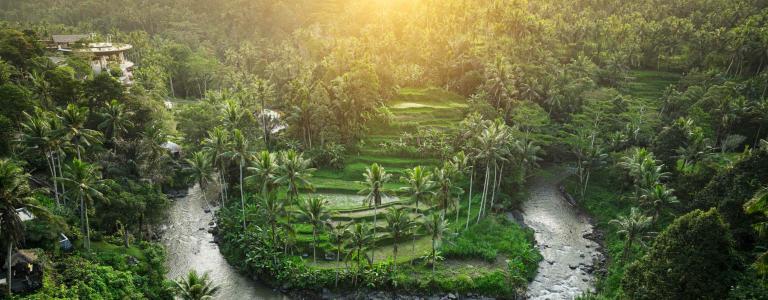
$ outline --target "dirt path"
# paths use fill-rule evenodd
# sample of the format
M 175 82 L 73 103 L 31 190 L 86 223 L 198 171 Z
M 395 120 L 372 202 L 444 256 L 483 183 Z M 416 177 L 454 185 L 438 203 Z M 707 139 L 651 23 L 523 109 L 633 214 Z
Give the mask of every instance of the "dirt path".
M 556 170 L 554 178 L 541 177 L 534 179 L 529 189 L 530 198 L 523 206 L 524 223 L 534 230 L 538 248 L 541 252 L 544 258 L 540 263 L 537 276 L 529 285 L 527 295 L 529 299 L 572 299 L 581 294 L 588 291 L 593 291 L 595 277 L 591 274 L 594 267 L 594 261 L 599 260 L 602 254 L 598 251 L 599 245 L 593 241 L 582 236 L 592 232 L 593 228 L 589 221 L 588 217 L 580 213 L 578 209 L 567 202 L 558 190 L 558 183 L 570 173 Z

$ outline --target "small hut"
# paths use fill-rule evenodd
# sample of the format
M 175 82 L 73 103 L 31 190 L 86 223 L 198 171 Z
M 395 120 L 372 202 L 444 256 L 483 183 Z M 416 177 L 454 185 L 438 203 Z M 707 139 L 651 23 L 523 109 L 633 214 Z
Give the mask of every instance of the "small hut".
M 11 256 L 11 271 L 12 277 L 11 288 L 14 293 L 26 293 L 34 291 L 42 287 L 43 273 L 43 268 L 39 262 L 37 254 L 32 249 L 20 249 Z M 0 284 L 7 285 L 6 271 L 5 268 L 0 277 Z
M 168 151 L 175 158 L 179 158 L 181 155 L 182 150 L 181 146 L 177 144 L 170 141 L 168 141 L 164 143 L 160 146 L 162 147 Z

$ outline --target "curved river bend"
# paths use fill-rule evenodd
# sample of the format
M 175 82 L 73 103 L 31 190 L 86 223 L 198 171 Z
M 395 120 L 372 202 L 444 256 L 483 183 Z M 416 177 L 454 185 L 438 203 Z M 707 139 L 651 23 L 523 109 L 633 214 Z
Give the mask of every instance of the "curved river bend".
M 216 299 L 238 300 L 243 299 L 252 299 L 285 300 L 290 298 L 278 292 L 274 291 L 268 287 L 242 275 L 227 262 L 219 251 L 218 245 L 214 243 L 212 234 L 208 233 L 209 223 L 213 221 L 213 214 L 204 212 L 205 206 L 199 188 L 196 186 L 190 189 L 187 196 L 175 200 L 170 211 L 169 219 L 162 236 L 162 240 L 167 252 L 166 266 L 168 270 L 167 278 L 174 280 L 184 275 L 191 269 L 196 269 L 199 273 L 208 272 L 213 282 L 221 287 L 220 292 L 216 295 Z
M 584 293 L 593 291 L 595 262 L 602 259 L 598 243 L 584 237 L 594 231 L 588 217 L 566 201 L 558 189 L 559 182 L 571 173 L 556 171 L 556 178 L 548 178 L 541 176 L 534 179 L 529 188 L 530 197 L 523 205 L 523 214 L 525 224 L 534 230 L 534 235 L 537 242 L 537 246 L 544 258 L 539 264 L 538 272 L 533 281 L 529 284 L 527 295 L 528 299 L 572 299 Z
M 540 263 L 537 275 L 529 285 L 526 297 L 530 299 L 572 299 L 587 291 L 593 291 L 594 279 L 592 272 L 595 262 L 601 259 L 600 246 L 595 242 L 583 237 L 594 230 L 588 219 L 564 199 L 557 188 L 558 184 L 569 173 L 561 172 L 557 178 L 536 177 L 530 185 L 530 199 L 523 204 L 523 215 L 525 224 L 533 229 L 537 245 L 544 258 Z M 221 290 L 215 299 L 249 299 L 288 300 L 287 296 L 240 274 L 226 261 L 213 241 L 213 237 L 207 230 L 213 220 L 213 214 L 204 212 L 205 205 L 198 187 L 192 187 L 186 197 L 177 199 L 172 205 L 168 222 L 165 226 L 162 241 L 166 248 L 167 256 L 168 279 L 175 279 L 186 274 L 191 269 L 209 273 L 214 283 L 220 286 Z

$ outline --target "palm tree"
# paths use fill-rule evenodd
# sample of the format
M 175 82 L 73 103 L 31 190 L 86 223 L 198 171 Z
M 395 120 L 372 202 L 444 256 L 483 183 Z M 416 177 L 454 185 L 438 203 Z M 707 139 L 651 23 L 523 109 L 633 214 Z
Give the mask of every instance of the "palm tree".
M 264 222 L 270 226 L 270 231 L 272 242 L 274 247 L 277 247 L 277 241 L 276 237 L 277 229 L 282 217 L 286 215 L 285 204 L 285 200 L 277 197 L 274 192 L 263 188 L 261 193 L 257 195 L 257 199 L 260 204 L 260 208 L 263 210 L 265 219 Z
M 643 189 L 643 196 L 640 198 L 643 200 L 643 204 L 647 206 L 652 209 L 654 213 L 652 218 L 652 222 L 655 223 L 658 218 L 665 207 L 678 202 L 677 198 L 673 195 L 674 189 L 670 189 L 666 188 L 663 184 L 655 184 L 652 188 L 648 189 Z
M 239 161 L 239 174 L 240 193 L 241 207 L 243 222 L 243 228 L 246 229 L 245 206 L 244 192 L 243 181 L 243 169 L 245 166 L 248 155 L 248 144 L 242 132 L 238 129 L 234 129 L 232 137 L 231 149 L 227 152 L 227 156 L 231 158 Z
M 100 132 L 86 128 L 85 125 L 87 120 L 88 108 L 86 107 L 79 107 L 74 104 L 69 104 L 65 109 L 60 111 L 60 117 L 63 123 L 62 134 L 67 137 L 75 148 L 79 160 L 82 160 L 81 154 L 82 144 L 88 146 L 94 143 L 99 143 L 102 136 Z
M 358 270 L 355 274 L 353 282 L 353 285 L 356 285 L 357 279 L 357 274 L 360 268 L 360 260 L 364 258 L 366 252 L 366 248 L 368 247 L 371 240 L 372 239 L 370 226 L 364 223 L 355 223 L 351 230 L 349 242 L 352 249 L 349 255 L 353 255 L 357 265 Z M 368 264 L 371 264 L 370 260 Z
M 23 240 L 24 226 L 17 213 L 16 209 L 24 207 L 31 211 L 37 216 L 43 216 L 44 209 L 33 204 L 34 200 L 31 189 L 28 182 L 30 175 L 24 172 L 23 169 L 7 159 L 0 159 L 0 237 L 6 243 L 7 249 L 6 258 L 7 268 L 6 283 L 8 298 L 11 294 L 12 278 L 11 260 L 13 250 L 17 243 Z
M 436 186 L 436 198 L 440 207 L 443 209 L 443 214 L 447 215 L 448 206 L 453 205 L 456 210 L 460 210 L 458 204 L 454 202 L 454 196 L 463 192 L 460 188 L 453 185 L 452 178 L 455 173 L 454 169 L 450 163 L 446 163 L 444 167 L 435 170 L 434 175 Z
M 292 149 L 280 153 L 280 162 L 277 169 L 278 176 L 275 180 L 275 184 L 287 184 L 289 200 L 292 204 L 298 196 L 299 188 L 304 187 L 312 189 L 313 187 L 308 179 L 316 169 L 310 167 L 311 161 L 310 159 L 304 159 L 302 154 L 299 153 Z
M 431 249 L 432 268 L 432 272 L 434 272 L 437 261 L 437 257 L 436 252 L 437 243 L 441 240 L 444 234 L 448 229 L 448 224 L 443 215 L 438 213 L 434 213 L 428 217 L 424 220 L 422 225 L 426 232 L 430 235 L 432 240 Z
M 126 112 L 125 105 L 120 103 L 116 100 L 112 100 L 106 103 L 105 107 L 102 109 L 101 116 L 104 120 L 98 125 L 98 128 L 103 131 L 106 138 L 114 143 L 115 140 L 119 138 L 119 134 L 127 132 L 129 127 L 133 126 L 133 123 L 129 119 L 132 114 L 131 112 Z
M 233 100 L 229 99 L 225 101 L 223 117 L 222 121 L 228 130 L 232 131 L 239 130 L 241 121 L 244 115 L 243 110 L 238 103 Z
M 193 153 L 191 159 L 186 159 L 186 161 L 189 165 L 190 175 L 189 179 L 199 185 L 206 206 L 209 206 L 206 194 L 206 190 L 208 183 L 212 180 L 213 168 L 213 162 L 211 156 L 207 152 L 200 151 Z
M 361 194 L 366 194 L 365 201 L 369 206 L 373 205 L 374 209 L 373 232 L 374 237 L 371 257 L 374 259 L 373 250 L 375 243 L 377 223 L 378 208 L 382 203 L 382 198 L 386 196 L 384 186 L 391 178 L 391 174 L 387 173 L 385 169 L 376 163 L 373 163 L 370 168 L 366 168 L 366 170 L 363 174 L 365 181 L 360 183 L 366 186 L 358 192 Z
M 434 191 L 435 186 L 434 181 L 431 181 L 432 175 L 427 169 L 417 166 L 412 169 L 406 171 L 406 176 L 400 179 L 404 182 L 408 184 L 408 186 L 401 188 L 401 191 L 411 195 L 411 199 L 415 202 L 414 214 L 419 214 L 418 207 L 420 201 L 422 202 L 434 195 Z M 416 235 L 414 233 L 413 240 L 413 250 L 415 250 Z
M 471 172 L 470 179 L 470 183 L 468 201 L 468 203 L 467 228 L 469 223 L 469 218 L 471 211 L 471 200 L 472 184 L 474 172 L 470 165 L 470 161 L 469 157 L 465 155 L 464 151 L 460 151 L 451 159 L 450 163 L 454 166 L 452 168 L 456 170 L 456 174 L 457 179 L 464 179 L 466 175 L 465 174 L 467 171 Z M 459 220 L 459 207 L 457 204 L 456 217 L 455 223 L 458 224 Z
M 610 224 L 616 225 L 618 229 L 617 233 L 624 235 L 625 241 L 622 253 L 622 258 L 625 263 L 627 259 L 632 246 L 635 241 L 641 241 L 647 231 L 650 227 L 652 221 L 650 217 L 645 216 L 636 208 L 632 207 L 629 216 L 621 216 L 617 219 L 609 221 Z
M 325 223 L 328 230 L 329 242 L 333 245 L 336 252 L 336 260 L 337 264 L 340 264 L 341 258 L 341 253 L 343 252 L 350 234 L 348 226 L 350 225 L 339 222 L 334 222 L 328 219 Z M 339 271 L 337 266 L 335 274 L 335 286 L 338 286 Z
M 103 195 L 98 189 L 102 187 L 103 183 L 98 166 L 86 163 L 78 159 L 73 159 L 64 169 L 63 175 L 60 179 L 68 186 L 69 191 L 80 203 L 80 209 L 81 229 L 86 238 L 85 243 L 86 249 L 90 251 L 90 231 L 88 217 L 88 206 L 93 204 L 94 199 L 104 199 Z
M 217 165 L 219 175 L 220 187 L 220 195 L 222 204 L 227 199 L 226 192 L 227 186 L 225 173 L 226 171 L 224 157 L 230 147 L 228 135 L 227 135 L 225 130 L 221 127 L 215 127 L 213 130 L 208 132 L 209 137 L 204 140 L 204 150 L 208 151 L 212 157 L 214 165 Z
M 494 201 L 498 162 L 505 160 L 504 156 L 508 153 L 507 144 L 508 127 L 499 121 L 497 121 L 485 128 L 477 139 L 477 158 L 485 162 L 485 168 L 486 170 L 481 201 L 480 213 L 478 215 L 477 223 L 485 213 L 487 196 L 490 191 L 493 195 L 491 201 Z M 493 181 L 490 180 L 490 170 L 492 166 L 494 167 Z M 488 190 L 492 186 L 495 190 Z
M 29 80 L 32 84 L 33 91 L 35 95 L 40 99 L 41 107 L 46 109 L 50 109 L 54 107 L 54 104 L 52 100 L 52 93 L 53 89 L 51 85 L 45 78 L 44 74 L 38 72 L 34 71 L 29 74 Z
M 177 279 L 175 283 L 176 292 L 179 297 L 184 300 L 197 300 L 212 299 L 220 291 L 220 287 L 213 284 L 207 272 L 201 276 L 194 270 L 190 270 L 186 277 Z
M 55 162 L 54 147 L 53 143 L 54 139 L 50 124 L 44 117 L 37 114 L 34 117 L 24 112 L 25 121 L 21 123 L 21 131 L 17 140 L 24 146 L 24 151 L 34 151 L 45 157 L 51 176 L 55 198 L 57 205 L 61 205 L 59 194 L 57 180 L 57 171 Z
M 260 189 L 266 188 L 269 190 L 273 189 L 278 172 L 277 157 L 276 155 L 265 150 L 251 157 L 254 166 L 247 168 L 253 175 L 247 177 L 246 180 L 256 180 Z
M 387 223 L 386 229 L 393 241 L 393 256 L 394 272 L 397 272 L 397 260 L 398 244 L 401 238 L 413 228 L 415 224 L 409 215 L 402 209 L 391 207 L 385 216 Z
M 317 262 L 316 252 L 318 231 L 322 229 L 324 221 L 328 219 L 329 216 L 325 206 L 327 201 L 319 197 L 312 197 L 307 200 L 299 202 L 299 212 L 308 223 L 312 226 L 313 234 L 313 263 Z

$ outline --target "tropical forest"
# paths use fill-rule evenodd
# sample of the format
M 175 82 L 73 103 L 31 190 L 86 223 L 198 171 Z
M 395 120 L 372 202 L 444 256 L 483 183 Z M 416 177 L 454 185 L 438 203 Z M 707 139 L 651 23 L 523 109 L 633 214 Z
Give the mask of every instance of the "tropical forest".
M 190 299 L 380 299 L 427 300 L 482 299 L 729 299 L 768 299 L 768 0 L 0 0 L 0 299 Z

